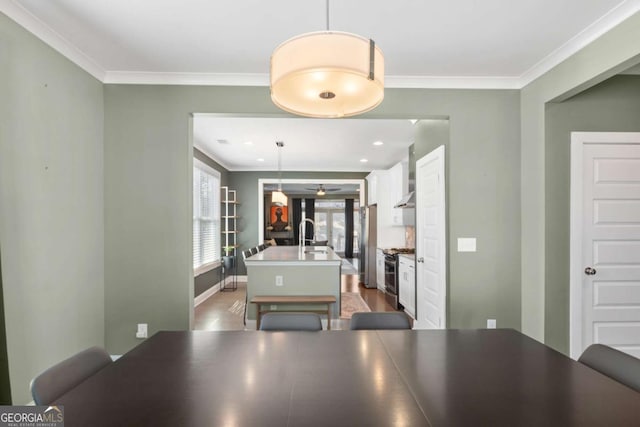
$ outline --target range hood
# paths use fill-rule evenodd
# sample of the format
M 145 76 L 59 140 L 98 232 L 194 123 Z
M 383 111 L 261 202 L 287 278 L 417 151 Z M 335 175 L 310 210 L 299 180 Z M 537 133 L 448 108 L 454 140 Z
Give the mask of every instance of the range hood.
M 415 192 L 411 191 L 400 200 L 394 207 L 395 208 L 414 208 L 415 206 Z

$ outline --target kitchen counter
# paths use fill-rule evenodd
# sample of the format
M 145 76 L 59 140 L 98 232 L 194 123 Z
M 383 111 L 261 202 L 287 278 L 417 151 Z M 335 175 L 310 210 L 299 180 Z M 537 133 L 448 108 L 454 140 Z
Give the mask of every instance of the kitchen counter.
M 312 263 L 320 263 L 341 264 L 341 259 L 330 247 L 324 246 L 307 246 L 303 247 L 295 246 L 272 246 L 260 252 L 245 259 L 245 265 L 249 266 L 254 265 L 266 265 L 266 263 L 286 264 Z
M 336 319 L 340 316 L 341 301 L 340 285 L 342 260 L 330 247 L 324 246 L 272 246 L 244 260 L 247 270 L 247 297 L 249 301 L 256 296 L 335 296 L 337 302 L 331 305 L 332 318 Z M 256 309 L 255 304 L 250 304 L 247 308 L 247 326 L 251 328 L 255 324 L 256 316 Z M 305 306 L 298 307 L 289 305 L 281 309 L 294 310 L 316 310 L 323 307 Z M 276 304 L 271 310 L 280 309 Z

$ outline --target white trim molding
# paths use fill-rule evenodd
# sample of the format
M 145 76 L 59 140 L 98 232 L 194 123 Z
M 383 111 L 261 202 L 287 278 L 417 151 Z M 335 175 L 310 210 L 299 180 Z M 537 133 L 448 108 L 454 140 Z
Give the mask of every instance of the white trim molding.
M 269 75 L 264 73 L 204 73 L 182 72 L 161 72 L 138 70 L 108 70 L 23 7 L 17 0 L 0 0 L 0 11 L 101 82 L 107 84 L 235 86 L 255 86 L 264 87 L 269 86 Z M 519 76 L 386 76 L 386 88 L 449 89 L 521 89 L 640 10 L 640 0 L 626 0 L 534 65 Z
M 55 50 L 98 80 L 103 83 L 105 82 L 106 73 L 103 67 L 69 41 L 56 32 L 38 18 L 32 14 L 23 7 L 15 0 L 0 0 L 0 11 Z

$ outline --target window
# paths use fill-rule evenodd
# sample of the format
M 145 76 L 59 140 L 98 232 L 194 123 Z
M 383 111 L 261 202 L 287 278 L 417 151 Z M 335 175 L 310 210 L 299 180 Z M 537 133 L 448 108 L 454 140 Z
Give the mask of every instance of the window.
M 344 200 L 336 199 L 338 200 L 326 199 L 320 200 L 316 199 L 314 219 L 316 230 L 315 240 L 327 240 L 337 253 L 343 254 L 345 249 L 346 228 L 345 223 L 345 204 Z M 354 215 L 353 246 L 354 254 L 359 253 L 360 218 L 359 211 L 359 200 L 354 200 Z
M 221 233 L 220 224 L 220 173 L 198 160 L 194 158 L 193 183 L 193 261 L 194 275 L 198 275 L 215 267 L 220 260 L 220 237 Z

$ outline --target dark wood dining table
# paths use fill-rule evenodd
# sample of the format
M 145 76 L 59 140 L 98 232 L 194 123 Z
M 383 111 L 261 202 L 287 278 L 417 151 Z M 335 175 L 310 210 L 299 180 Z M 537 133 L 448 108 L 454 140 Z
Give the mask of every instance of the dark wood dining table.
M 64 405 L 65 426 L 218 426 L 223 427 L 268 426 L 389 426 L 404 427 L 427 426 L 640 426 L 640 394 L 514 330 L 482 330 L 269 332 L 255 331 L 171 331 L 159 332 L 58 399 L 56 403 Z

